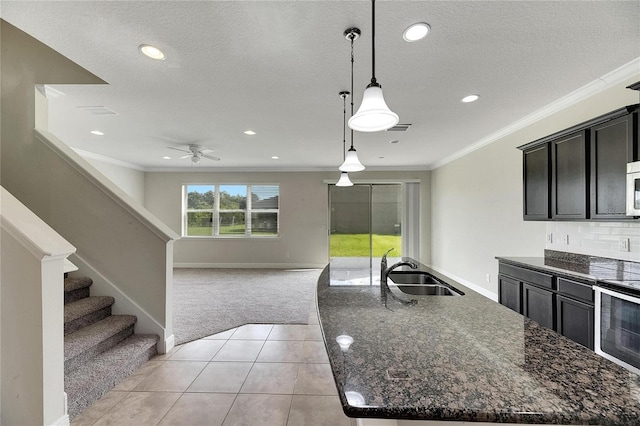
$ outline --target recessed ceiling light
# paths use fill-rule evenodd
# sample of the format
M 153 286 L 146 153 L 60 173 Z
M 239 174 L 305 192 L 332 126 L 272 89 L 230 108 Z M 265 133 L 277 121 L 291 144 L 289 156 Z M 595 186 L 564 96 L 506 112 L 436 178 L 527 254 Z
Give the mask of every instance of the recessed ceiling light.
M 474 102 L 474 101 L 478 100 L 480 96 L 478 95 L 472 94 L 474 95 L 469 95 L 465 97 L 461 100 L 461 102 L 466 103 Z
M 168 156 L 163 156 L 162 159 L 169 160 L 172 158 Z
M 156 47 L 151 45 L 145 44 L 143 44 L 139 46 L 139 50 L 145 55 L 150 58 L 157 60 L 165 60 L 166 58 L 165 54 L 159 49 Z
M 419 23 L 415 23 L 410 26 L 404 31 L 403 36 L 404 40 L 408 42 L 412 42 L 420 40 L 424 38 L 430 33 L 430 27 L 427 23 L 421 22 Z
M 393 144 L 398 144 L 399 142 L 399 140 L 392 140 L 388 143 Z
M 277 156 L 272 156 L 271 158 L 275 160 L 277 160 L 281 157 Z
M 89 132 L 94 135 L 103 136 L 104 134 L 104 133 L 98 130 L 93 130 Z
M 255 132 L 251 130 L 247 130 L 243 132 L 245 133 L 244 134 L 252 136 L 252 135 L 256 135 L 256 132 Z

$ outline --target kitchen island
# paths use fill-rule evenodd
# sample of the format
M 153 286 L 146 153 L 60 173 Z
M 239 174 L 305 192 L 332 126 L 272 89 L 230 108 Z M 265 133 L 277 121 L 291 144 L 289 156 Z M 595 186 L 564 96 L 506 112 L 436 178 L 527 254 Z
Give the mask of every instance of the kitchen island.
M 389 297 L 386 309 L 380 302 L 380 286 L 330 286 L 328 265 L 319 278 L 317 292 L 318 314 L 338 391 L 345 413 L 350 417 L 545 424 L 640 425 L 640 378 L 606 359 L 419 263 L 419 268 L 463 292 L 464 296 L 415 296 L 404 294 L 392 285 L 392 291 L 401 298 L 418 300 L 416 305 L 404 305 Z

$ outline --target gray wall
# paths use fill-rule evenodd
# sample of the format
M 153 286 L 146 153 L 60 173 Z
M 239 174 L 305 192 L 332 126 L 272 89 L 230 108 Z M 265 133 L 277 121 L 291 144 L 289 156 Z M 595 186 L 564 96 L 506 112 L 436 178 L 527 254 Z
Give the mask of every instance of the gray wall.
M 216 172 L 145 172 L 145 207 L 177 232 L 181 232 L 181 193 L 183 183 L 276 183 L 280 185 L 280 235 L 276 238 L 248 239 L 240 238 L 183 238 L 174 244 L 174 260 L 177 266 L 250 267 L 324 267 L 328 262 L 328 229 L 329 223 L 328 186 L 325 180 L 336 181 L 340 173 L 336 172 L 241 172 L 234 173 Z M 430 171 L 402 172 L 367 172 L 353 173 L 350 179 L 358 181 L 396 181 L 417 179 L 421 181 L 421 217 L 422 241 L 427 242 L 422 249 L 421 261 L 430 262 L 429 243 L 430 206 L 429 201 Z
M 624 106 L 638 103 L 638 93 L 625 88 L 625 86 L 639 80 L 639 76 L 615 86 L 526 127 L 433 171 L 432 180 L 432 265 L 469 282 L 478 285 L 492 293 L 497 294 L 497 262 L 494 256 L 544 256 L 547 222 L 523 222 L 522 217 L 522 153 L 516 147 Z M 628 224 L 630 232 L 637 226 Z M 486 282 L 486 273 L 491 278 Z

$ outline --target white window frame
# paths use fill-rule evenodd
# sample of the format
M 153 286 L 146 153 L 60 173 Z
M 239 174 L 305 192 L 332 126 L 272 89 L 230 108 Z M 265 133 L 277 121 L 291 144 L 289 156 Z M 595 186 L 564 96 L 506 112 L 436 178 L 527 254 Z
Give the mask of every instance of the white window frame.
M 252 184 L 224 183 L 184 183 L 182 186 L 182 236 L 186 238 L 231 238 L 235 239 L 240 238 L 255 238 L 262 239 L 279 237 L 280 225 L 280 183 L 256 183 Z M 220 210 L 220 186 L 242 186 L 246 187 L 246 209 Z M 213 186 L 214 190 L 214 205 L 212 209 L 188 209 L 188 187 L 197 185 L 208 186 Z M 253 209 L 251 196 L 252 190 L 252 186 L 274 186 L 278 188 L 278 204 L 277 209 Z M 203 236 L 195 235 L 188 235 L 188 214 L 193 212 L 210 212 L 212 215 L 212 235 Z M 245 214 L 245 231 L 244 235 L 236 235 L 224 234 L 220 235 L 220 213 L 233 213 L 235 212 L 241 212 Z M 276 233 L 268 235 L 252 235 L 252 213 L 276 213 Z

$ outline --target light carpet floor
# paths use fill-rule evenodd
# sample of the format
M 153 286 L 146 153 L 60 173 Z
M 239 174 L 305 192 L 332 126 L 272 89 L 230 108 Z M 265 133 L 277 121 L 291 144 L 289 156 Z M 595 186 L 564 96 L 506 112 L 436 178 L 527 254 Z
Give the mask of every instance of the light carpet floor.
M 309 307 L 314 299 L 316 286 L 321 270 L 317 269 L 291 270 L 263 269 L 174 269 L 173 296 L 174 315 L 173 324 L 176 344 L 180 344 L 201 338 L 248 323 L 285 324 L 306 324 L 309 316 Z

